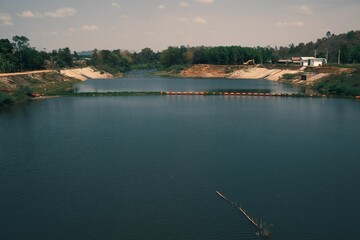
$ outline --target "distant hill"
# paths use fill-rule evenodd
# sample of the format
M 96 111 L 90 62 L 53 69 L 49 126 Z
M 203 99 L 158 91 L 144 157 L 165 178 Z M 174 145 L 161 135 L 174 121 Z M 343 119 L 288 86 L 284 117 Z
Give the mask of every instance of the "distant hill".
M 77 54 L 81 57 L 87 57 L 92 55 L 93 51 L 94 50 L 88 50 L 90 51 L 85 51 L 77 52 Z

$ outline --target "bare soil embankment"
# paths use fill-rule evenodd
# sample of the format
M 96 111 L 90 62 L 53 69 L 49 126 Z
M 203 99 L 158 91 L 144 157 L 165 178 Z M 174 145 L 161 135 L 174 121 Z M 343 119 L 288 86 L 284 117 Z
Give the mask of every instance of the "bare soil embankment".
M 241 79 L 266 79 L 274 81 L 279 81 L 284 74 L 296 74 L 300 72 L 300 66 L 297 70 L 289 69 L 272 69 L 264 67 L 258 65 L 252 66 L 232 66 L 218 65 L 200 64 L 198 65 L 194 65 L 180 72 L 179 76 L 184 77 L 207 78 L 218 78 Z
M 84 68 L 68 69 L 64 70 L 60 70 L 60 72 L 53 70 L 49 70 L 33 71 L 13 73 L 0 73 L 0 91 L 7 92 L 14 92 L 18 90 L 25 87 L 33 89 L 34 91 L 43 92 L 50 90 L 59 88 L 60 86 L 64 86 L 77 81 L 82 81 L 90 79 L 95 79 L 112 78 L 113 75 L 106 73 L 101 72 L 93 68 L 89 67 Z
M 351 69 L 347 68 L 338 68 L 327 66 L 316 68 L 308 68 L 304 69 L 299 66 L 292 66 L 288 68 L 285 66 L 263 66 L 259 65 L 245 66 L 230 66 L 220 65 L 198 64 L 199 65 L 194 65 L 181 71 L 178 76 L 182 77 L 197 78 L 217 78 L 240 79 L 264 79 L 274 81 L 284 80 L 284 76 L 291 76 L 291 82 L 295 84 L 311 85 L 315 82 L 328 76 L 331 74 L 337 74 L 351 72 Z M 307 80 L 302 82 L 301 77 L 304 73 L 307 77 Z
M 60 73 L 66 76 L 70 77 L 83 81 L 90 79 L 100 79 L 113 78 L 114 76 L 108 73 L 99 71 L 91 67 L 84 67 L 86 68 L 67 69 L 61 70 Z
M 9 92 L 9 93 L 18 91 L 22 89 L 26 89 L 38 92 L 44 92 L 60 86 L 68 85 L 74 82 L 80 81 L 73 78 L 65 76 L 56 71 L 36 71 L 32 72 L 22 73 L 0 74 L 0 91 Z

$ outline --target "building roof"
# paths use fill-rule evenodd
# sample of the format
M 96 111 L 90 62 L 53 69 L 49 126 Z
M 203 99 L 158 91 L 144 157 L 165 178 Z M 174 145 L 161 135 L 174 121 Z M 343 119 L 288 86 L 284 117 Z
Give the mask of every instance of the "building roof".
M 313 60 L 316 58 L 312 57 L 301 57 L 301 60 L 307 61 L 308 60 Z
M 323 59 L 327 60 L 325 58 L 321 58 L 309 57 L 301 57 L 301 60 L 305 61 L 310 60 L 325 60 Z

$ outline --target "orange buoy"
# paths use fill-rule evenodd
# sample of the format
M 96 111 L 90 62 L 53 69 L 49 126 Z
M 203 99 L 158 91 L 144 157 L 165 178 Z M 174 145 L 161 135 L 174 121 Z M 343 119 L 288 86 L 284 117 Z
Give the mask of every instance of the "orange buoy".
M 359 100 L 360 100 L 360 96 L 356 96 L 355 98 Z

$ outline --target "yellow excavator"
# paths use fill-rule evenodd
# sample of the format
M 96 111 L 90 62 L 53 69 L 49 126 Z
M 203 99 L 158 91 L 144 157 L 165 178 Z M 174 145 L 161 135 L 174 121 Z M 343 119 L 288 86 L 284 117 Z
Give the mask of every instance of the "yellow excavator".
M 252 59 L 248 60 L 248 61 L 243 63 L 243 65 L 255 65 L 255 60 L 253 59 Z

